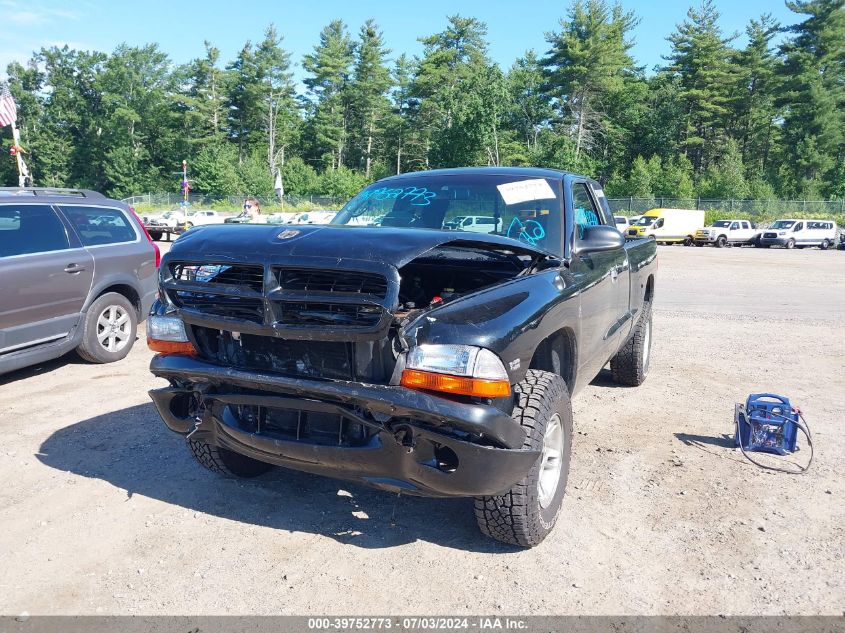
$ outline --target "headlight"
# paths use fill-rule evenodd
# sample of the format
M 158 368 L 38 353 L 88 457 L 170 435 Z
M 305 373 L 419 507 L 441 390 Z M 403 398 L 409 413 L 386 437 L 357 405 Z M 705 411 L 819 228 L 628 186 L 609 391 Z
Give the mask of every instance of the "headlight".
M 405 369 L 402 375 L 401 384 L 410 388 L 487 398 L 492 398 L 509 396 L 511 392 L 508 374 L 502 362 L 497 355 L 489 350 L 472 346 L 460 345 L 422 345 L 412 349 L 408 355 Z
M 786 234 L 786 232 L 784 231 L 779 231 L 778 234 L 780 236 L 785 236 Z
M 163 355 L 174 354 L 196 355 L 197 352 L 188 338 L 182 320 L 176 317 L 158 316 L 149 316 L 146 323 L 147 340 L 148 348 Z

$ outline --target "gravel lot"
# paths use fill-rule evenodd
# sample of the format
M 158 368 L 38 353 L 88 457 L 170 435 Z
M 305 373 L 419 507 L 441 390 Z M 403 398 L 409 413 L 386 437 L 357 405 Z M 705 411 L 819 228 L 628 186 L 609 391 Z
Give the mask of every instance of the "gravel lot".
M 509 613 L 522 614 L 842 614 L 845 607 L 845 486 L 842 475 L 845 445 L 838 402 L 845 393 L 845 252 L 660 247 L 652 370 L 646 384 L 636 389 L 615 387 L 604 374 L 574 399 L 575 429 L 572 470 L 561 519 L 551 537 L 535 550 L 519 551 L 484 539 L 476 529 L 469 500 L 429 500 L 395 496 L 319 477 L 279 470 L 249 482 L 220 479 L 192 462 L 180 438 L 165 429 L 145 392 L 161 383 L 146 371 L 151 354 L 141 339 L 127 359 L 110 366 L 87 365 L 73 356 L 0 377 L 0 481 L 0 614 L 244 614 L 248 613 L 421 614 Z M 768 473 L 749 464 L 731 447 L 733 405 L 754 391 L 784 392 L 802 407 L 813 429 L 817 451 L 811 472 L 799 477 Z

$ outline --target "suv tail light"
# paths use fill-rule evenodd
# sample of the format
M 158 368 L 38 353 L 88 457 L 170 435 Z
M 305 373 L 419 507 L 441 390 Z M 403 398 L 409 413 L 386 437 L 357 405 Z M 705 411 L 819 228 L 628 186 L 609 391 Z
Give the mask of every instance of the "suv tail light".
M 160 267 L 161 258 L 161 254 L 159 246 L 155 242 L 150 235 L 134 208 L 130 206 L 129 209 L 143 231 L 151 245 L 153 246 L 155 253 L 155 267 L 158 268 Z

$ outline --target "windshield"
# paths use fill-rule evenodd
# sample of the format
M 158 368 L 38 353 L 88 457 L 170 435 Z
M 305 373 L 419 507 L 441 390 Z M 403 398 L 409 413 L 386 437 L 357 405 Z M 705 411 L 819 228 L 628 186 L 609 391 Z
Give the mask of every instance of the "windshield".
M 775 229 L 787 229 L 792 227 L 796 222 L 792 220 L 778 220 L 772 224 L 770 228 Z
M 732 221 L 715 221 L 712 226 L 716 228 L 726 228 L 730 226 L 731 222 Z
M 561 243 L 561 207 L 559 182 L 552 179 L 524 177 L 499 174 L 435 174 L 420 176 L 410 175 L 371 185 L 346 204 L 333 220 L 331 224 L 377 227 L 421 228 L 501 235 L 553 252 L 559 251 Z
M 650 216 L 642 216 L 633 224 L 636 226 L 650 226 L 657 218 Z

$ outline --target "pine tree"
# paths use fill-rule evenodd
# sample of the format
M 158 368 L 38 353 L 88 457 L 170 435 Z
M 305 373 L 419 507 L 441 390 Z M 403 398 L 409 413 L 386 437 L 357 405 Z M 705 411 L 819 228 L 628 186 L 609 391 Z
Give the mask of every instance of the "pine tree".
M 579 161 L 582 153 L 590 153 L 599 143 L 608 126 L 607 111 L 612 97 L 622 92 L 626 76 L 634 72 L 634 62 L 628 53 L 633 43 L 625 38 L 637 22 L 633 14 L 623 12 L 619 4 L 610 8 L 604 0 L 575 0 L 570 9 L 568 17 L 560 20 L 561 32 L 547 34 L 546 38 L 551 47 L 542 63 L 546 70 L 548 93 L 555 98 L 560 111 L 559 116 L 565 128 L 573 130 L 575 149 L 575 162 Z
M 352 162 L 357 168 L 363 166 L 365 176 L 369 178 L 377 146 L 381 139 L 390 104 L 387 94 L 391 84 L 390 71 L 384 62 L 389 52 L 384 46 L 383 35 L 371 18 L 361 27 L 358 44 L 355 51 L 355 62 L 353 75 L 348 87 L 348 99 L 352 132 L 350 141 L 358 158 Z
M 519 134 L 529 152 L 536 151 L 540 138 L 541 131 L 548 126 L 553 114 L 553 110 L 550 97 L 545 90 L 545 75 L 539 59 L 533 50 L 529 50 L 513 64 L 507 76 L 508 88 L 513 105 L 510 124 Z
M 310 75 L 303 80 L 310 93 L 312 111 L 310 129 L 314 151 L 318 157 L 329 156 L 328 166 L 332 169 L 336 169 L 343 165 L 346 155 L 349 119 L 347 86 L 354 58 L 355 47 L 346 30 L 345 24 L 340 20 L 335 20 L 322 29 L 320 36 L 320 41 L 312 53 L 304 56 L 303 67 Z
M 678 96 L 684 107 L 683 124 L 680 141 L 681 147 L 692 163 L 696 174 L 703 173 L 726 139 L 725 127 L 730 114 L 730 87 L 735 84 L 736 68 L 730 61 L 729 38 L 723 37 L 718 23 L 719 15 L 712 0 L 702 0 L 699 9 L 690 8 L 686 19 L 669 38 L 672 45 L 672 51 L 668 59 L 670 63 L 666 70 L 671 75 L 678 78 L 680 89 Z
M 486 25 L 476 19 L 455 15 L 448 18 L 449 23 L 444 31 L 420 40 L 424 46 L 424 53 L 419 62 L 411 93 L 419 102 L 417 121 L 423 140 L 422 157 L 425 167 L 436 166 L 443 167 L 484 163 L 489 161 L 489 141 L 496 135 L 492 130 L 499 113 L 482 111 L 490 95 L 490 80 L 497 80 L 487 56 Z M 493 92 L 501 95 L 500 86 L 494 85 Z
M 784 167 L 792 179 L 788 186 L 789 193 L 811 197 L 820 194 L 833 194 L 841 184 L 834 175 L 841 172 L 841 164 L 845 158 L 845 11 L 842 0 L 798 0 L 786 2 L 789 9 L 808 18 L 787 30 L 793 35 L 781 48 L 785 60 L 780 73 L 785 85 L 778 102 L 785 110 L 783 129 Z
M 780 30 L 779 24 L 767 13 L 758 20 L 751 20 L 746 30 L 749 41 L 748 45 L 736 54 L 737 82 L 733 105 L 735 134 L 740 143 L 740 149 L 745 168 L 754 174 L 763 175 L 768 168 L 771 150 L 777 138 L 780 110 L 774 105 L 779 83 L 777 79 L 778 61 L 772 49 L 771 40 Z

